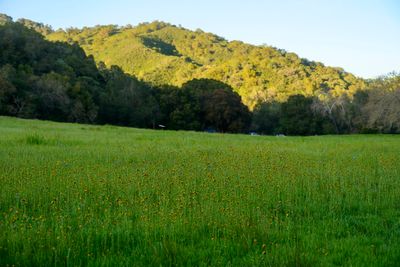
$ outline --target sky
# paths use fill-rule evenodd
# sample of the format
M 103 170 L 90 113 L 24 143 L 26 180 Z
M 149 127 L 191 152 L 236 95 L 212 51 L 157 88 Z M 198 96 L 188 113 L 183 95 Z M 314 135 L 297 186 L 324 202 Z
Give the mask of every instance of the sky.
M 135 25 L 139 23 L 160 20 L 194 30 L 199 28 L 207 32 L 211 32 L 230 40 L 238 40 L 257 45 L 266 44 L 295 53 L 307 59 L 321 62 L 329 66 L 342 67 L 347 71 L 364 78 L 373 78 L 394 71 L 400 72 L 400 0 L 129 0 L 0 0 L 0 13 L 4 13 L 16 19 L 25 18 L 51 25 L 55 29 L 61 28 L 91 26 L 104 24 Z

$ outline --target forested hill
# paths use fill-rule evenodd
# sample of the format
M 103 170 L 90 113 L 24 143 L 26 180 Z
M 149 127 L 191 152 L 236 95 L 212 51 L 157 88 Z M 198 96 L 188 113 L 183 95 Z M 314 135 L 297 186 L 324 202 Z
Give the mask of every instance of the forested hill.
M 13 22 L 12 18 L 0 14 L 0 115 L 14 116 L 62 121 L 116 124 L 137 127 L 154 128 L 158 125 L 164 125 L 167 129 L 230 132 L 246 132 L 250 130 L 265 134 L 307 135 L 341 133 L 400 133 L 400 76 L 395 73 L 379 79 L 365 81 L 343 71 L 299 58 L 295 55 L 269 47 L 258 47 L 236 42 L 228 42 L 219 37 L 198 31 L 194 32 L 160 22 L 130 27 L 102 26 L 80 30 L 54 31 L 49 26 L 24 19 Z M 164 85 L 164 83 L 183 84 L 179 86 Z M 251 113 L 242 100 L 253 109 Z M 134 74 L 127 74 L 121 68 Z
M 26 20 L 15 22 L 9 17 L 0 15 L 0 115 L 61 121 L 125 125 L 125 126 L 153 128 L 160 123 L 170 129 L 200 130 L 213 129 L 222 132 L 245 132 L 250 125 L 251 115 L 247 107 L 241 102 L 241 98 L 230 86 L 218 81 L 209 79 L 194 79 L 183 84 L 180 88 L 169 86 L 158 87 L 149 85 L 133 76 L 125 73 L 117 66 L 106 68 L 103 63 L 96 64 L 92 56 L 87 56 L 79 45 L 45 40 L 39 32 L 53 31 L 46 26 Z
M 72 28 L 65 30 L 50 31 L 45 25 L 25 20 L 19 22 L 44 34 L 48 40 L 57 41 L 78 42 L 88 55 L 93 55 L 97 62 L 104 61 L 107 66 L 118 65 L 126 72 L 134 75 L 140 79 L 157 85 L 168 84 L 179 86 L 186 82 L 195 78 L 209 78 L 225 82 L 234 88 L 241 96 L 244 103 L 252 109 L 257 103 L 271 100 L 284 101 L 291 95 L 302 94 L 308 96 L 315 96 L 321 91 L 331 90 L 331 94 L 337 96 L 345 93 L 349 95 L 364 87 L 364 81 L 339 68 L 327 67 L 320 63 L 300 58 L 293 53 L 267 46 L 256 46 L 237 41 L 228 41 L 216 35 L 199 30 L 193 31 L 163 22 L 144 23 L 134 27 L 130 26 L 120 27 L 114 25 L 90 27 L 80 29 Z

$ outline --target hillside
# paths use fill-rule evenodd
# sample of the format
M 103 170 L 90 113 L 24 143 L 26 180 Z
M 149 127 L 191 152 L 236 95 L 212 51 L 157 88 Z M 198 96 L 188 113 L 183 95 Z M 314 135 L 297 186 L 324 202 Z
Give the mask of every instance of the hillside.
M 263 134 L 307 135 L 341 133 L 400 133 L 399 104 L 400 76 L 395 73 L 378 79 L 364 81 L 338 69 L 325 67 L 321 64 L 300 59 L 295 55 L 269 47 L 257 47 L 237 42 L 229 42 L 217 36 L 199 31 L 191 32 L 179 27 L 159 22 L 131 27 L 102 26 L 80 30 L 74 29 L 54 31 L 50 26 L 22 18 L 14 23 L 11 17 L 0 14 L 0 108 L 0 115 L 61 121 L 112 124 L 136 127 L 153 128 L 163 124 L 167 129 L 228 132 L 246 132 L 250 130 Z M 255 63 L 251 72 L 242 66 L 246 65 L 249 61 L 259 63 L 260 68 L 273 64 L 276 68 L 270 72 L 256 71 Z M 215 47 L 211 58 L 204 46 L 207 41 L 209 46 Z M 234 74 L 226 76 L 232 62 L 237 65 Z M 251 86 L 268 75 L 269 82 Z M 290 69 L 302 69 L 289 77 L 286 72 Z M 257 52 L 271 55 L 265 58 L 253 56 Z M 124 66 L 131 72 L 139 72 L 133 76 L 123 71 Z M 241 87 L 228 85 L 229 81 L 239 82 Z M 303 79 L 293 75 L 303 72 Z M 189 49 L 195 45 L 204 49 Z M 179 84 L 179 87 L 167 85 L 168 83 Z M 188 40 L 187 33 L 191 33 L 193 38 Z M 290 63 L 277 65 L 277 61 Z M 80 45 L 73 38 L 79 38 Z M 252 72 L 256 78 L 250 78 Z M 223 82 L 225 75 L 228 81 Z
M 144 127 L 150 127 L 155 118 L 152 111 L 157 105 L 151 93 L 149 86 L 125 74 L 116 67 L 110 69 L 98 68 L 92 56 L 86 56 L 84 51 L 78 45 L 61 42 L 52 42 L 45 40 L 43 36 L 33 30 L 11 21 L 6 21 L 5 25 L 0 25 L 0 114 L 3 115 L 60 121 L 121 124 L 129 126 Z M 44 29 L 38 24 L 35 30 Z
M 5 17 L 4 25 L 0 25 L 0 85 L 0 115 L 61 121 L 94 123 L 101 124 L 113 124 L 137 127 L 154 128 L 160 123 L 169 129 L 201 130 L 212 129 L 222 132 L 243 132 L 249 128 L 251 121 L 251 114 L 246 106 L 241 102 L 241 98 L 230 86 L 219 81 L 208 79 L 194 79 L 187 82 L 179 88 L 154 87 L 125 73 L 118 66 L 105 67 L 103 63 L 96 66 L 92 56 L 87 56 L 79 45 L 45 40 L 39 32 L 53 31 L 46 26 L 26 20 L 20 20 L 14 23 L 9 17 Z
M 327 67 L 320 63 L 302 59 L 293 53 L 267 46 L 256 46 L 237 41 L 230 42 L 219 36 L 199 30 L 193 31 L 163 22 L 142 23 L 135 27 L 130 26 L 120 27 L 113 25 L 101 26 L 79 29 L 73 28 L 49 32 L 41 30 L 50 41 L 57 41 L 78 42 L 88 55 L 93 55 L 97 62 L 104 61 L 107 66 L 118 65 L 126 72 L 155 85 L 169 84 L 179 86 L 188 81 L 195 78 L 209 78 L 218 80 L 226 83 L 233 87 L 241 96 L 245 104 L 252 108 L 258 103 L 270 100 L 285 101 L 290 95 L 301 94 L 308 96 L 318 95 L 320 90 L 330 90 L 336 96 L 344 93 L 351 95 L 356 91 L 364 87 L 364 81 L 339 68 Z

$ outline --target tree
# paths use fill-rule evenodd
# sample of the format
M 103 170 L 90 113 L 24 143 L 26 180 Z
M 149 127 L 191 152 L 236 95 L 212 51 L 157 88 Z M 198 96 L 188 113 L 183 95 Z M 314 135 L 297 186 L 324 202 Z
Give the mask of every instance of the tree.
M 367 128 L 367 119 L 368 121 L 367 115 L 364 111 L 363 109 L 367 102 L 369 97 L 368 91 L 364 90 L 360 90 L 355 93 L 351 102 L 350 109 L 350 115 L 352 123 L 353 128 L 352 132 L 358 133 L 362 133 L 375 132 L 376 130 Z
M 367 119 L 366 128 L 371 129 L 376 129 L 380 132 L 385 133 L 400 133 L 400 87 L 399 89 L 388 92 L 377 90 L 373 90 L 369 92 L 369 96 L 367 102 L 363 108 L 363 112 L 367 114 Z
M 118 66 L 111 66 L 110 70 L 102 68 L 102 74 L 106 83 L 105 89 L 100 97 L 99 121 L 102 123 L 107 123 L 139 127 L 155 127 L 159 109 L 158 104 L 153 96 L 150 87 L 135 78 L 125 74 Z
M 32 29 L 42 34 L 43 35 L 47 35 L 52 33 L 53 31 L 52 27 L 48 25 L 44 25 L 43 23 L 38 23 L 31 20 L 22 18 L 17 20 L 17 23 L 19 23 L 30 29 Z
M 377 79 L 369 81 L 367 89 L 364 94 L 362 106 L 360 109 L 362 115 L 360 120 L 363 126 L 361 130 L 365 132 L 397 133 L 400 133 L 400 75 L 391 72 L 389 75 L 381 77 Z
M 98 97 L 96 94 L 100 91 L 100 87 L 97 81 L 89 77 L 83 76 L 84 77 L 79 77 L 75 83 L 70 89 L 68 93 L 72 99 L 72 107 L 68 119 L 70 121 L 84 123 L 94 123 L 96 120 L 98 112 L 98 106 L 96 102 Z
M 323 126 L 322 128 L 323 120 L 321 117 L 314 113 L 312 109 L 313 99 L 300 95 L 297 95 L 289 97 L 288 101 L 282 104 L 282 115 L 280 121 L 281 129 L 284 134 L 289 135 L 310 135 L 319 134 L 323 133 Z
M 247 107 L 242 104 L 240 96 L 236 93 L 231 90 L 222 88 L 221 89 L 217 89 L 212 92 L 205 95 L 204 100 L 205 128 L 214 128 L 220 132 L 243 132 L 247 130 L 250 123 L 250 113 Z
M 162 116 L 161 123 L 172 129 L 199 130 L 213 129 L 222 132 L 243 132 L 248 128 L 251 118 L 250 113 L 247 108 L 241 101 L 240 96 L 228 85 L 218 81 L 207 79 L 194 79 L 182 85 L 180 89 L 175 87 L 165 86 L 156 90 L 156 98 L 159 103 Z
M 281 103 L 274 101 L 270 102 L 265 102 L 258 105 L 254 108 L 253 114 L 252 129 L 258 133 L 271 135 L 272 134 L 277 134 L 281 132 L 280 127 L 280 119 L 282 115 L 281 112 Z
M 13 21 L 12 17 L 8 16 L 8 15 L 0 13 L 0 25 L 3 25 L 7 23 L 11 23 Z
M 11 104 L 12 102 L 13 97 L 17 90 L 13 83 L 16 77 L 16 71 L 11 65 L 7 64 L 0 68 L 0 114 L 11 115 L 11 112 L 13 108 Z
M 352 132 L 353 127 L 352 123 L 351 114 L 351 104 L 349 99 L 346 94 L 341 94 L 338 96 L 333 96 L 331 91 L 321 91 L 319 94 L 319 98 L 314 98 L 312 105 L 312 110 L 316 113 L 320 115 L 329 119 L 334 127 L 334 133 L 338 134 L 343 133 L 347 133 Z
M 188 111 L 190 117 L 196 117 L 195 121 L 200 125 L 200 129 L 204 130 L 208 128 L 212 128 L 221 132 L 241 132 L 246 130 L 250 122 L 250 114 L 247 108 L 242 104 L 240 96 L 228 85 L 219 81 L 208 79 L 195 79 L 186 83 L 182 87 L 182 92 L 186 99 L 185 104 L 186 106 L 184 110 Z
M 70 87 L 70 85 L 68 77 L 63 76 L 54 72 L 42 75 L 36 82 L 34 87 L 34 91 L 36 96 L 36 114 L 38 118 L 52 120 L 61 121 L 65 120 L 70 112 L 71 99 L 68 95 L 68 90 Z

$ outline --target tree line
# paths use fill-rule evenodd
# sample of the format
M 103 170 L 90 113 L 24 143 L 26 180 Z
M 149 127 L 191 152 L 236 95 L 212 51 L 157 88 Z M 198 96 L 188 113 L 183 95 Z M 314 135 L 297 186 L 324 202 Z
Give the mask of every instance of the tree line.
M 345 94 L 338 96 L 333 96 L 330 91 L 323 92 L 316 96 L 308 97 L 301 95 L 290 96 L 286 102 L 279 103 L 274 101 L 261 103 L 257 105 L 253 113 L 253 130 L 265 134 L 275 134 L 282 133 L 291 135 L 345 134 L 360 133 L 364 134 L 373 133 L 389 133 L 391 134 L 400 133 L 400 75 L 395 74 L 391 74 L 374 80 L 367 81 L 367 88 L 363 90 L 359 90 L 351 97 Z
M 193 79 L 179 86 L 149 84 L 124 72 L 120 67 L 114 66 L 108 67 L 102 62 L 96 63 L 92 56 L 87 56 L 82 48 L 76 43 L 54 42 L 47 41 L 35 30 L 24 26 L 25 22 L 14 22 L 3 17 L 3 24 L 0 29 L 0 115 L 70 122 L 123 125 L 132 127 L 157 128 L 162 125 L 169 129 L 242 133 L 253 131 L 263 134 L 309 135 L 377 132 L 382 133 L 398 133 L 400 129 L 399 101 L 400 87 L 399 76 L 395 75 L 375 80 L 367 81 L 367 88 L 348 95 L 344 93 L 339 95 L 325 85 L 315 96 L 292 95 L 282 101 L 259 101 L 252 112 L 243 103 L 241 98 L 229 85 L 214 79 Z

